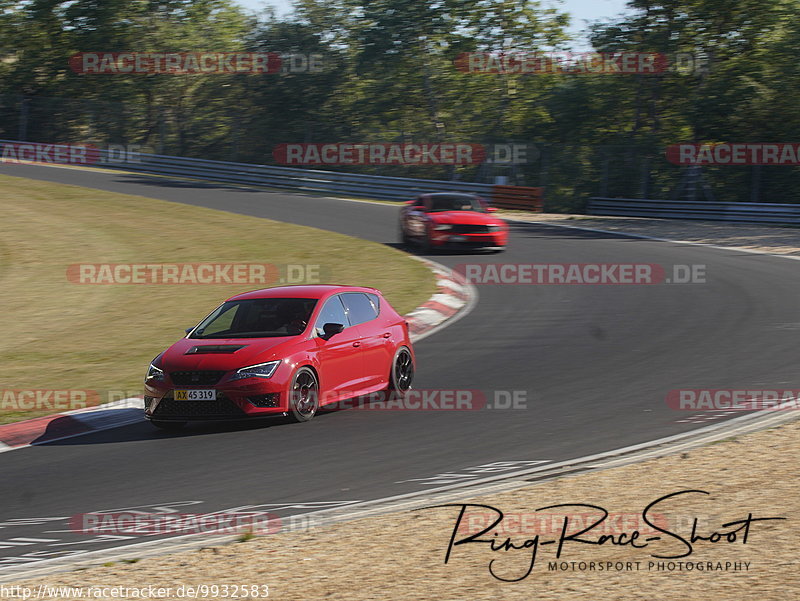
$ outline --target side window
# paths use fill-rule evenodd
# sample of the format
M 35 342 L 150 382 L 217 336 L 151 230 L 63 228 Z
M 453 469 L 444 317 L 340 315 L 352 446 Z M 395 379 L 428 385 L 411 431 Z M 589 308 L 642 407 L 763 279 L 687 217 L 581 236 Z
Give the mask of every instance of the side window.
M 319 335 L 324 334 L 323 327 L 325 323 L 338 323 L 343 324 L 346 328 L 350 325 L 346 312 L 339 295 L 329 298 L 323 307 L 315 324 L 315 332 Z
M 378 316 L 379 306 L 369 297 L 375 295 L 369 295 L 362 293 L 345 293 L 341 295 L 352 325 L 360 324 L 374 319 Z

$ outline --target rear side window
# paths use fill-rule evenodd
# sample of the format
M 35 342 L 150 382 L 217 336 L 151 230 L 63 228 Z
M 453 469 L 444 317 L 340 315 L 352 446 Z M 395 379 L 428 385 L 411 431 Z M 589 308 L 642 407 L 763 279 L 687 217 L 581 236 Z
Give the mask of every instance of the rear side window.
M 360 324 L 375 319 L 379 313 L 379 304 L 376 294 L 355 293 L 345 293 L 341 295 L 343 301 L 348 313 L 348 316 L 352 325 Z
M 365 296 L 367 297 L 374 308 L 376 313 L 376 316 L 380 314 L 380 300 L 377 294 L 366 293 Z

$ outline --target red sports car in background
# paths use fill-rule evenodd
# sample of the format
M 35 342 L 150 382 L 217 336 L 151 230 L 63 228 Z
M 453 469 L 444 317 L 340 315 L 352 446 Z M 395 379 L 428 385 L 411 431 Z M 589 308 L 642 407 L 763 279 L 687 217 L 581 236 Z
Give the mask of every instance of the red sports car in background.
M 237 419 L 285 414 L 297 421 L 311 420 L 321 406 L 387 389 L 401 394 L 410 388 L 414 376 L 415 360 L 406 320 L 397 313 L 375 288 L 315 285 L 278 287 L 240 294 L 227 300 L 187 334 L 152 361 L 145 378 L 145 415 L 156 427 L 173 428 L 183 426 L 187 421 Z
M 424 253 L 435 249 L 455 246 L 461 247 L 484 248 L 500 252 L 506 247 L 508 238 L 508 227 L 505 221 L 493 214 L 496 211 L 478 196 L 460 193 L 428 193 L 408 202 L 401 208 L 400 219 L 400 231 L 402 242 L 406 244 L 415 243 L 420 245 Z

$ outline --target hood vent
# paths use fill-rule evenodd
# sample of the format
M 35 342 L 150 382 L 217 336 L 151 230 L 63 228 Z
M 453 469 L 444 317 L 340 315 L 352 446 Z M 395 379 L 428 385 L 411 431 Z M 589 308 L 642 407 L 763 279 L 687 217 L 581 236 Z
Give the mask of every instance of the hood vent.
M 186 355 L 197 354 L 231 354 L 245 347 L 247 345 L 205 345 L 201 346 L 194 346 L 185 353 Z

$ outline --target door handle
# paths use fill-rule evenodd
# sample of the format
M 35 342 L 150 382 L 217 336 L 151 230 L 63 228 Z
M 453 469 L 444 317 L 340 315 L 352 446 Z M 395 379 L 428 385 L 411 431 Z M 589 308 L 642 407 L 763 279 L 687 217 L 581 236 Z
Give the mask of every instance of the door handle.
M 360 347 L 361 343 L 360 341 L 355 341 L 357 342 L 353 342 L 353 347 Z
M 385 339 L 387 339 L 391 337 L 391 333 L 387 332 L 388 333 L 384 333 L 382 337 Z

